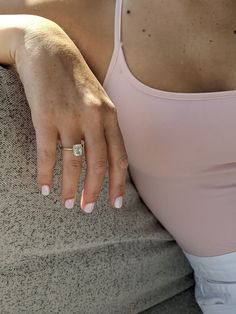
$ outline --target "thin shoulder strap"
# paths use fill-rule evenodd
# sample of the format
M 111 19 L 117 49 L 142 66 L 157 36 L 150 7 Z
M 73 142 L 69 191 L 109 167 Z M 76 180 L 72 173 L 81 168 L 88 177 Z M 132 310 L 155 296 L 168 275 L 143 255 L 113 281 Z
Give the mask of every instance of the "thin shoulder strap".
M 122 0 L 116 0 L 115 17 L 115 25 L 114 32 L 115 46 L 119 46 L 121 43 L 121 27 L 122 9 Z

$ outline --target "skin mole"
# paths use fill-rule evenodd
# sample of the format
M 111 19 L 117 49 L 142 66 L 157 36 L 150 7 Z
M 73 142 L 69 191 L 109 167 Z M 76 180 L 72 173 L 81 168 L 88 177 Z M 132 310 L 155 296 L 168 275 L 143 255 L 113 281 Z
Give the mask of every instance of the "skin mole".
M 236 30 L 234 30 L 233 33 L 236 34 Z
M 128 9 L 126 13 L 129 14 L 132 12 L 129 10 Z
M 144 27 L 142 30 L 143 33 L 146 33 L 146 29 Z M 148 34 L 149 39 L 151 36 L 151 34 Z

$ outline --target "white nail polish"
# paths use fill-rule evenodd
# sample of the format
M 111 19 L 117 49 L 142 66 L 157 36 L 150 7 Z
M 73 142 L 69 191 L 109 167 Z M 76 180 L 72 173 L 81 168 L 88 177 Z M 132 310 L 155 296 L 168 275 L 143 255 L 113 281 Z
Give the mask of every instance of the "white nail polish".
M 93 211 L 95 204 L 96 203 L 90 203 L 86 204 L 86 205 L 83 210 L 83 211 L 87 213 L 91 213 Z
M 68 209 L 72 209 L 74 205 L 75 200 L 73 199 L 69 199 L 65 201 L 65 207 Z
M 41 189 L 42 195 L 47 196 L 49 195 L 50 191 L 49 186 L 47 185 L 43 185 Z
M 123 197 L 121 196 L 120 196 L 116 198 L 114 203 L 114 207 L 117 208 L 121 208 L 122 206 L 123 201 Z
M 114 204 L 115 208 L 121 208 L 122 206 L 123 201 L 123 197 L 122 196 L 118 196 L 120 197 L 117 197 Z

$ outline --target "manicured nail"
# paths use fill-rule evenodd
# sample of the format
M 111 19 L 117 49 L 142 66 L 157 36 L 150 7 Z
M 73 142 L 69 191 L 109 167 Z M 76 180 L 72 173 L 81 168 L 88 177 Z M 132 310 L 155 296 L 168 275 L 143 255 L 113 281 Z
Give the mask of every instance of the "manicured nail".
M 120 196 L 116 198 L 114 203 L 114 207 L 117 208 L 121 208 L 122 206 L 123 198 L 124 197 Z
M 74 205 L 75 200 L 73 199 L 69 199 L 65 201 L 65 207 L 68 209 L 72 209 Z
M 93 211 L 95 204 L 96 203 L 90 203 L 86 204 L 86 205 L 83 210 L 83 211 L 87 213 L 91 213 Z
M 43 185 L 41 189 L 42 195 L 47 196 L 49 195 L 50 191 L 49 186 L 47 185 Z

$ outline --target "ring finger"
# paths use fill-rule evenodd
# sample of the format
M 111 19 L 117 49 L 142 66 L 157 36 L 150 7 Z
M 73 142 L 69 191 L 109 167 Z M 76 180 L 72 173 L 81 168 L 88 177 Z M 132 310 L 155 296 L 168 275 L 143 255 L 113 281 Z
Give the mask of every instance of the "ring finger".
M 82 165 L 82 156 L 74 156 L 73 150 L 66 150 L 62 148 L 72 148 L 76 144 L 81 144 L 81 136 L 65 136 L 65 135 L 61 138 L 62 154 L 62 169 L 61 192 L 61 201 L 64 206 L 69 209 L 73 207 L 75 203 L 78 185 L 78 182 L 80 177 Z

